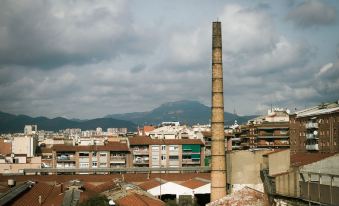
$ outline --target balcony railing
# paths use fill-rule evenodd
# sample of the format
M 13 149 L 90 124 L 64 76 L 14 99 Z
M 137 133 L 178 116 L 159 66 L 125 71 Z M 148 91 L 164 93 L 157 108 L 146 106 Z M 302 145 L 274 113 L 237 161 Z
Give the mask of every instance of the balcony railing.
M 306 145 L 306 150 L 319 150 L 319 145 L 317 144 L 313 144 L 309 145 Z
M 75 161 L 75 157 L 73 156 L 57 156 L 57 161 L 60 162 Z
M 169 160 L 168 163 L 170 166 L 177 165 L 179 165 L 179 160 Z
M 133 154 L 136 155 L 149 155 L 149 150 L 133 150 Z
M 198 161 L 194 161 L 191 159 L 183 159 L 182 162 L 182 164 L 200 164 L 200 160 Z
M 318 135 L 310 134 L 306 134 L 306 139 L 318 139 Z
M 308 124 L 307 122 L 305 126 L 307 129 L 318 128 L 318 123 L 311 122 L 308 122 Z
M 111 156 L 110 158 L 110 162 L 113 163 L 125 163 L 126 162 L 125 157 L 117 156 Z
M 139 165 L 142 164 L 149 164 L 149 160 L 133 160 L 133 164 Z

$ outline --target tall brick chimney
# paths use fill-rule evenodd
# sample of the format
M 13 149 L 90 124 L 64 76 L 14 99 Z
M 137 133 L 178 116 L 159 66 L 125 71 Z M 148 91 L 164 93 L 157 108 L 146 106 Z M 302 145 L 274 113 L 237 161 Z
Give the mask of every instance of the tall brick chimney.
M 212 110 L 211 125 L 212 137 L 211 160 L 212 158 L 211 167 L 211 201 L 214 201 L 226 196 L 226 171 L 225 150 L 224 127 L 224 109 L 223 86 L 223 79 L 222 56 L 222 45 L 221 26 L 221 22 L 213 22 L 212 41 Z

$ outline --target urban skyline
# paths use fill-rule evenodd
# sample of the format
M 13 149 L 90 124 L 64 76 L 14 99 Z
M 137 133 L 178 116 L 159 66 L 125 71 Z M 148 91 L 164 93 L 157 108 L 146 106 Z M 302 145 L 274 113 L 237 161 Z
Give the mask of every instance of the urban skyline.
M 217 19 L 223 23 L 225 98 L 225 110 L 232 113 L 234 109 L 240 114 L 262 114 L 272 105 L 293 109 L 337 100 L 339 87 L 338 48 L 339 41 L 336 35 L 339 29 L 337 12 L 339 5 L 336 1 L 263 1 L 254 2 L 250 1 L 234 1 L 210 3 L 203 1 L 168 2 L 164 1 L 129 2 L 115 1 L 76 1 L 72 2 L 64 1 L 53 2 L 43 1 L 1 1 L 0 6 L 1 25 L 0 40 L 0 110 L 5 112 L 35 116 L 82 118 L 100 117 L 108 114 L 143 111 L 148 111 L 163 103 L 186 99 L 198 100 L 206 105 L 210 105 L 211 39 L 211 22 Z

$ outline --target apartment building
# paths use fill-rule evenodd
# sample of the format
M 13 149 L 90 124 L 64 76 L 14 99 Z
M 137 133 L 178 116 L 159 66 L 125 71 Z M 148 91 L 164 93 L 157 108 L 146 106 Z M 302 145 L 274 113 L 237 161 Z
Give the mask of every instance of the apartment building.
M 261 116 L 248 121 L 247 125 L 242 125 L 235 131 L 235 135 L 239 136 L 241 139 L 241 143 L 242 149 L 260 148 L 265 149 L 284 149 L 289 148 L 289 110 L 282 109 L 278 108 L 273 108 L 268 111 L 267 115 Z
M 37 125 L 25 125 L 24 130 L 24 134 L 27 135 L 32 135 L 37 133 Z
M 320 153 L 330 153 L 339 152 L 339 106 L 338 101 L 334 103 L 326 103 L 313 107 L 308 108 L 294 113 L 290 115 L 290 120 L 289 124 L 290 128 L 291 148 L 291 153 L 303 153 L 307 152 Z
M 184 126 L 172 124 L 163 124 L 164 126 L 159 127 L 149 132 L 149 136 L 153 139 L 198 139 L 197 134 L 197 132 L 193 131 L 193 129 L 189 127 L 184 125 Z
M 177 167 L 200 166 L 204 166 L 204 145 L 201 140 L 193 139 L 154 139 L 147 137 L 143 136 L 143 137 L 138 136 L 129 139 L 129 142 L 133 159 L 133 167 L 151 167 L 155 168 L 166 167 Z
M 12 149 L 11 149 L 13 154 L 25 155 L 28 157 L 34 157 L 36 153 L 36 148 L 38 144 L 37 138 L 30 136 L 23 136 L 25 137 L 20 136 L 18 137 L 14 137 L 12 140 Z
M 129 166 L 129 159 L 128 157 L 129 153 L 129 149 L 126 143 L 114 142 L 104 145 L 80 146 L 55 145 L 52 147 L 53 153 L 53 159 L 52 168 L 76 168 L 80 169 L 82 168 L 86 169 L 99 168 L 112 168 L 125 167 Z

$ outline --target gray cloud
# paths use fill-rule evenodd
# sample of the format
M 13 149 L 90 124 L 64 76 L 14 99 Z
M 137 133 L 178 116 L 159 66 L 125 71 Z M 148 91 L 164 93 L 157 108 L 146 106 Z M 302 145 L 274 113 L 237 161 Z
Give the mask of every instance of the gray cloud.
M 205 12 L 208 17 L 202 16 L 197 19 L 188 18 L 185 24 L 182 19 L 169 15 L 172 18 L 155 16 L 152 12 L 141 13 L 135 19 L 133 13 L 148 7 L 133 10 L 121 1 L 92 3 L 85 1 L 60 1 L 56 2 L 40 1 L 32 1 L 32 6 L 19 2 L 6 1 L 1 3 L 0 21 L 0 110 L 17 114 L 21 113 L 36 116 L 42 115 L 51 117 L 60 116 L 83 118 L 101 117 L 108 114 L 149 110 L 165 102 L 186 99 L 198 100 L 205 104 L 210 105 L 211 73 L 211 22 L 205 19 L 215 19 L 215 13 L 208 14 L 208 6 L 194 8 Z M 223 28 L 225 110 L 232 112 L 234 108 L 241 114 L 263 113 L 271 105 L 293 108 L 331 100 L 338 96 L 338 61 L 333 59 L 334 54 L 318 55 L 323 45 L 303 37 L 310 35 L 303 30 L 293 31 L 282 30 L 285 21 L 272 16 L 272 3 L 264 9 L 238 4 L 225 4 L 222 9 L 218 7 L 218 16 Z M 190 14 L 192 5 L 176 15 L 181 17 Z M 41 14 L 35 14 L 35 8 L 44 8 Z M 11 29 L 11 37 L 4 35 L 6 29 Z M 335 43 L 332 47 L 325 50 L 336 52 Z M 54 69 L 45 69 L 47 64 L 51 64 Z M 177 4 L 172 4 L 173 10 L 179 9 Z M 69 6 L 76 6 L 70 12 Z
M 286 18 L 288 20 L 293 22 L 294 24 L 303 28 L 312 27 L 316 26 L 329 25 L 335 23 L 336 19 L 336 9 L 332 7 L 329 5 L 327 5 L 325 1 L 315 0 L 308 0 L 298 5 L 293 9 L 290 11 Z
M 125 53 L 131 54 L 136 53 L 141 54 L 149 51 L 150 46 L 148 36 L 142 29 L 137 29 L 132 20 L 132 16 L 124 2 L 119 0 L 111 1 L 45 1 L 41 0 L 27 1 L 12 1 L 8 0 L 1 2 L 0 13 L 0 65 L 22 65 L 35 67 L 48 68 L 61 66 L 67 64 L 82 64 L 110 59 L 114 58 Z

